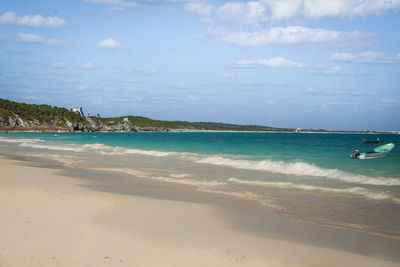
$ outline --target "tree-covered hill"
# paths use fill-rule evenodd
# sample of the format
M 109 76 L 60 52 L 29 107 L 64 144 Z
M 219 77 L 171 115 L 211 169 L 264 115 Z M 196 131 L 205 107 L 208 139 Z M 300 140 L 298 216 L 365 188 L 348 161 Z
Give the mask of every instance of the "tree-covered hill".
M 71 122 L 82 122 L 85 120 L 83 118 L 74 112 L 62 107 L 59 107 L 42 104 L 43 105 L 28 104 L 15 102 L 3 99 L 0 99 L 0 109 L 1 115 L 7 115 L 15 118 L 15 114 L 19 117 L 24 120 L 32 121 L 36 120 L 42 123 L 49 123 L 67 120 Z
M 58 130 L 83 131 L 118 131 L 122 130 L 129 131 L 142 131 L 179 129 L 196 130 L 213 130 L 236 131 L 293 131 L 293 129 L 281 129 L 264 126 L 250 125 L 239 125 L 223 123 L 205 122 L 170 121 L 154 120 L 149 118 L 138 116 L 129 116 L 105 118 L 98 116 L 82 117 L 74 112 L 66 108 L 47 105 L 43 104 L 41 105 L 20 103 L 0 98 L 0 129 L 7 130 L 33 130 L 37 129 Z
M 65 108 L 47 105 L 44 104 L 40 105 L 21 103 L 16 102 L 3 99 L 0 99 L 0 116 L 4 122 L 8 120 L 10 122 L 14 121 L 18 119 L 23 122 L 27 125 L 48 126 L 63 127 L 63 126 L 67 127 L 67 121 L 71 123 L 84 123 L 86 120 L 74 112 L 73 112 Z
M 106 118 L 91 117 L 91 118 L 100 120 L 104 123 L 108 125 L 123 123 L 125 117 L 134 125 L 138 127 L 153 127 L 175 129 L 202 130 L 211 130 L 234 131 L 272 131 L 276 130 L 289 131 L 293 131 L 293 129 L 280 129 L 266 126 L 248 125 L 240 125 L 223 123 L 205 122 L 198 122 L 176 121 L 172 121 L 154 120 L 146 117 L 136 116 L 124 116 L 120 117 Z

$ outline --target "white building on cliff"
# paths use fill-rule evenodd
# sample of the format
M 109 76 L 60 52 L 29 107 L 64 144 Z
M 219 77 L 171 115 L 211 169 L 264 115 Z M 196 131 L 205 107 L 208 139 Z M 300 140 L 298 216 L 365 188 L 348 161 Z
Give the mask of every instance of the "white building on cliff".
M 81 116 L 84 117 L 84 113 L 83 112 L 82 107 L 73 107 L 71 110 Z

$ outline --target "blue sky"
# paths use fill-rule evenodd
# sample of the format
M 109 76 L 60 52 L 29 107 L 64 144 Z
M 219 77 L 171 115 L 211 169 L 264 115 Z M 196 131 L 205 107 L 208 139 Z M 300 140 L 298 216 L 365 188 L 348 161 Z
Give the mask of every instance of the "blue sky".
M 284 0 L 280 1 L 264 0 L 245 1 L 169 0 L 103 0 L 29 1 L 15 0 L 2 2 L 0 9 L 0 97 L 21 102 L 69 107 L 81 105 L 86 113 L 108 116 L 137 115 L 166 120 L 208 121 L 288 127 L 359 130 L 400 130 L 400 0 L 356 0 Z

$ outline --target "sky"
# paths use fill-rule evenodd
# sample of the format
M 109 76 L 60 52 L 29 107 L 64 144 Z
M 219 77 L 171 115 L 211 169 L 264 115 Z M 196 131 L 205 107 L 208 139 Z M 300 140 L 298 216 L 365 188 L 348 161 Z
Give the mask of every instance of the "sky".
M 400 130 L 400 0 L 256 0 L 252 1 L 160 0 L 46 0 L 37 1 L 3 0 L 0 7 L 0 98 L 35 104 L 46 104 L 67 107 L 82 106 L 85 113 L 104 117 L 129 115 L 144 116 L 156 119 L 219 122 L 311 129 L 344 130 Z

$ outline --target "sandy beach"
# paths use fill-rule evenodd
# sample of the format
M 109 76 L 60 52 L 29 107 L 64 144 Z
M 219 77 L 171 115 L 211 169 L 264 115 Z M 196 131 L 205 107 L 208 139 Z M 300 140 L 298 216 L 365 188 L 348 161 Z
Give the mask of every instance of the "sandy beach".
M 45 163 L 25 161 L 0 157 L 0 266 L 201 266 L 400 266 L 400 261 L 384 259 L 384 253 L 377 258 L 367 253 L 359 253 L 342 249 L 330 248 L 330 241 L 320 236 L 321 245 L 309 244 L 313 242 L 294 241 L 277 234 L 275 239 L 259 233 L 260 229 L 250 223 L 252 218 L 246 218 L 254 207 L 251 201 L 239 200 L 232 197 L 200 192 L 189 186 L 151 182 L 139 182 L 124 186 L 123 180 L 113 187 L 111 181 L 113 174 L 67 170 Z M 245 227 L 236 227 L 234 223 L 241 220 Z M 273 221 L 275 217 L 267 214 L 265 220 L 269 218 Z M 308 225 L 318 231 L 323 231 L 316 226 Z M 284 233 L 284 228 L 276 231 Z M 366 235 L 361 232 L 355 235 Z

